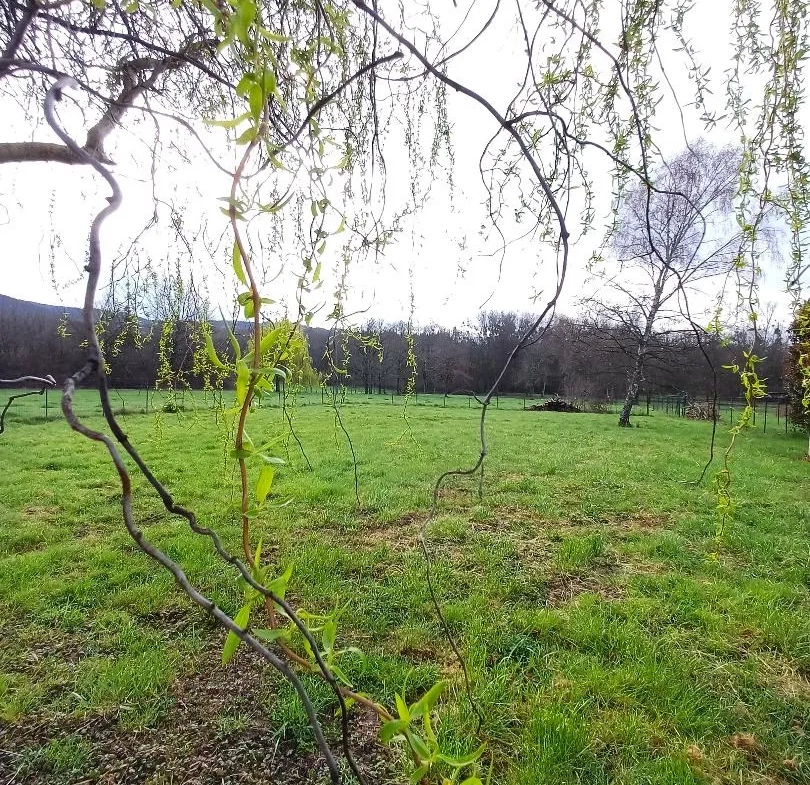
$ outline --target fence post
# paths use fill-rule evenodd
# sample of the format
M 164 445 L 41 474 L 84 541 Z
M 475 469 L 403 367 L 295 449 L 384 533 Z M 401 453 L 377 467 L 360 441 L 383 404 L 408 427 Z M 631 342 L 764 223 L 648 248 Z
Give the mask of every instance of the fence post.
M 47 421 L 49 418 L 49 408 L 48 393 L 48 389 L 49 388 L 45 387 L 44 396 L 45 394 L 45 417 Z
M 768 404 L 767 397 L 765 400 L 764 416 L 763 429 L 763 433 L 765 433 L 767 428 L 767 422 Z
M 755 400 L 754 398 L 752 407 L 753 411 L 753 422 L 752 424 L 755 428 L 756 424 L 756 398 Z
M 471 397 L 468 396 L 468 408 L 471 408 Z
M 500 408 L 499 407 L 499 396 L 496 396 L 496 409 Z

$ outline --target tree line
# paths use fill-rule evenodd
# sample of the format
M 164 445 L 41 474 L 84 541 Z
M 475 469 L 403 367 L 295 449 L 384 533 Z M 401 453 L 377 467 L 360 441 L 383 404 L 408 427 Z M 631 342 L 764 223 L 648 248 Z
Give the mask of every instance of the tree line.
M 409 388 L 418 393 L 479 393 L 492 386 L 514 346 L 534 318 L 533 314 L 487 311 L 461 327 L 449 328 L 433 325 L 411 330 L 407 323 L 370 320 L 345 333 L 306 327 L 311 364 L 317 375 L 311 383 L 344 384 L 369 394 L 404 394 Z M 555 395 L 578 400 L 620 400 L 626 393 L 628 377 L 634 372 L 637 355 L 637 330 L 632 326 L 596 315 L 558 316 L 545 328 L 541 339 L 523 348 L 510 364 L 499 385 L 500 394 Z M 104 316 L 102 338 L 108 350 L 111 386 L 141 388 L 169 384 L 195 388 L 203 385 L 206 368 L 203 332 L 209 324 L 215 347 L 226 356 L 230 340 L 224 323 L 207 320 L 204 305 L 189 318 L 148 321 L 123 313 Z M 751 332 L 744 328 L 721 337 L 685 327 L 651 332 L 640 394 L 683 394 L 700 399 L 711 397 L 716 373 L 719 398 L 739 396 L 739 380 L 722 368 L 733 363 L 751 344 Z M 3 298 L 0 310 L 0 368 L 6 378 L 28 372 L 64 377 L 82 356 L 83 348 L 70 338 L 80 330 L 79 312 Z M 773 393 L 783 392 L 783 371 L 789 347 L 780 327 L 767 325 L 759 330 L 760 373 Z M 248 346 L 248 324 L 240 322 L 231 325 L 241 345 Z
M 493 311 L 481 313 L 474 322 L 461 328 L 425 327 L 411 333 L 404 322 L 389 324 L 370 321 L 337 343 L 337 368 L 346 367 L 346 383 L 367 393 L 404 393 L 410 381 L 415 392 L 447 394 L 485 391 L 494 383 L 508 356 L 533 319 L 533 315 Z M 541 339 L 520 351 L 507 369 L 499 385 L 499 393 L 562 397 L 594 401 L 623 399 L 629 378 L 636 368 L 637 334 L 631 327 L 596 318 L 559 316 L 546 328 Z M 722 368 L 733 363 L 751 344 L 750 330 L 741 329 L 723 337 L 687 329 L 651 332 L 640 393 L 683 394 L 699 399 L 712 397 L 716 378 L 718 397 L 729 398 L 740 396 L 739 379 Z M 766 379 L 771 393 L 783 391 L 783 370 L 787 349 L 780 326 L 761 329 L 757 345 L 761 357 L 760 376 Z M 314 366 L 328 382 L 337 383 L 341 377 L 323 359 L 326 335 L 318 330 L 309 332 Z M 413 342 L 412 361 L 408 362 L 410 338 Z

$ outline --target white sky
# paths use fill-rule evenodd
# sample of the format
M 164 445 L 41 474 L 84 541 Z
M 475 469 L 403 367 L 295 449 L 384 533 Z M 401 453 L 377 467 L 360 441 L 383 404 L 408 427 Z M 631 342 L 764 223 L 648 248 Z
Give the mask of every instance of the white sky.
M 485 194 L 477 170 L 479 151 L 494 128 L 490 119 L 466 98 L 449 93 L 448 104 L 456 154 L 455 195 L 451 206 L 446 187 L 439 182 L 421 212 L 405 223 L 397 241 L 381 261 L 355 265 L 350 274 L 351 294 L 346 309 L 389 321 L 407 318 L 413 300 L 415 321 L 453 326 L 473 318 L 479 309 L 534 310 L 533 295 L 554 289 L 554 260 L 548 250 L 523 242 L 509 247 L 502 267 L 479 237 Z M 3 167 L 0 182 L 0 245 L 5 251 L 0 274 L 0 293 L 28 300 L 79 307 L 84 289 L 82 269 L 90 220 L 104 202 L 97 176 L 85 168 L 44 164 Z M 102 242 L 107 261 L 129 247 L 153 211 L 150 165 L 151 125 L 130 112 L 125 127 L 108 140 L 108 151 L 118 164 L 115 170 L 124 192 L 124 206 L 105 226 Z M 177 161 L 177 170 L 157 174 L 157 194 L 185 204 L 185 226 L 190 229 L 207 220 L 211 236 L 227 230 L 227 219 L 219 213 L 217 198 L 227 194 L 230 181 L 201 154 L 194 154 L 193 166 Z M 521 62 L 510 38 L 497 29 L 476 48 L 458 58 L 451 71 L 502 109 Z M 721 109 L 725 101 L 723 69 L 729 61 L 728 29 L 730 14 L 728 0 L 697 3 L 688 32 L 706 62 L 712 65 L 714 95 Z M 236 288 L 226 261 L 227 243 L 217 260 L 198 259 L 197 277 L 204 276 L 213 306 L 229 312 Z M 572 247 L 570 268 L 560 310 L 569 313 L 588 287 L 585 266 L 602 232 L 596 231 Z M 158 224 L 137 243 L 141 257 L 151 256 L 158 269 L 172 264 L 177 255 L 185 255 L 168 226 L 165 208 Z M 673 102 L 664 101 L 657 112 L 658 142 L 665 154 L 674 156 L 683 146 L 683 133 Z M 0 99 L 5 125 L 0 141 L 53 138 L 48 127 L 27 130 L 19 107 Z M 314 308 L 322 300 L 327 314 L 336 277 L 328 272 L 337 262 L 328 252 L 324 255 L 325 284 L 307 303 Z M 610 204 L 610 182 L 606 176 L 599 178 L 597 164 L 607 171 L 607 162 L 595 159 L 591 169 L 601 194 L 596 219 L 603 224 Z M 763 285 L 761 301 L 778 301 L 785 315 L 786 296 L 781 295 L 781 272 L 769 270 Z M 408 189 L 407 158 L 388 150 L 389 182 Z M 268 283 L 265 293 L 279 300 L 292 292 L 291 274 Z M 692 93 L 683 68 L 674 66 L 671 73 L 676 90 L 688 100 Z M 734 141 L 728 129 L 718 127 L 708 138 L 720 145 Z M 703 135 L 703 127 L 687 111 L 689 138 Z M 69 125 L 81 139 L 82 117 L 65 113 Z M 173 131 L 163 131 L 164 146 L 172 140 Z M 192 144 L 186 136 L 175 135 L 179 144 Z M 459 1 L 458 20 L 466 4 Z

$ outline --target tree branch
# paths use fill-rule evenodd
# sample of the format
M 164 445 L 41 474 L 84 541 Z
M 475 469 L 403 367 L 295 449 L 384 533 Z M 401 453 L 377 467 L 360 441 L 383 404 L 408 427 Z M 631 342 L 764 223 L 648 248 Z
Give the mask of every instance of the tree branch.
M 66 145 L 47 142 L 10 142 L 0 143 L 0 164 L 9 163 L 46 162 L 61 163 L 71 165 L 79 164 L 87 165 L 92 158 L 109 165 L 115 163 L 104 153 L 104 143 L 109 135 L 120 123 L 126 111 L 132 107 L 140 95 L 152 88 L 159 77 L 166 71 L 180 67 L 182 63 L 175 58 L 161 60 L 140 58 L 136 61 L 124 63 L 121 68 L 123 86 L 117 98 L 106 100 L 107 105 L 99 120 L 88 130 L 85 143 L 81 149 L 90 156 L 90 159 L 80 155 Z M 150 68 L 151 72 L 147 77 L 140 80 L 135 79 L 137 73 Z
M 29 0 L 23 12 L 22 16 L 18 22 L 0 59 L 0 79 L 7 73 L 16 54 L 21 45 L 26 33 L 38 10 L 37 6 L 34 0 Z

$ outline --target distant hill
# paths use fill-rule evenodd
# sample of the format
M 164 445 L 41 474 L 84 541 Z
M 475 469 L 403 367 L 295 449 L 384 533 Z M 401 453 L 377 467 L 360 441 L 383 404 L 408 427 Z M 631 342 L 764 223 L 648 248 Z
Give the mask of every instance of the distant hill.
M 86 351 L 81 345 L 83 336 L 83 311 L 79 308 L 43 304 L 0 295 L 0 378 L 14 378 L 25 375 L 43 376 L 50 373 L 59 380 L 73 372 L 84 362 Z M 159 363 L 158 340 L 162 329 L 160 325 L 152 333 L 152 339 L 136 346 L 129 338 L 106 357 L 111 372 L 110 381 L 113 386 L 145 386 L 154 384 Z M 175 369 L 184 368 L 190 372 L 193 365 L 194 345 L 185 329 L 179 325 L 170 354 L 170 362 Z M 317 368 L 323 355 L 329 331 L 322 328 L 305 329 L 308 339 L 313 363 Z M 214 344 L 228 352 L 229 341 L 225 323 L 221 319 L 211 322 Z M 236 325 L 235 332 L 243 348 L 247 345 L 253 326 L 252 322 L 241 320 Z M 142 333 L 149 333 L 154 323 L 141 318 L 140 326 Z M 199 382 L 192 373 L 188 378 L 193 383 Z
M 67 315 L 68 319 L 82 321 L 82 309 L 55 305 L 48 305 L 14 298 L 0 294 L 0 314 L 19 316 L 26 316 L 60 320 Z
M 70 323 L 81 323 L 83 319 L 83 309 L 58 305 L 51 305 L 18 299 L 5 295 L 0 294 L 0 315 L 28 318 L 42 319 L 48 322 L 53 321 L 57 323 L 66 317 Z M 235 332 L 239 335 L 249 334 L 253 328 L 253 321 L 242 320 L 236 323 Z M 324 337 L 330 332 L 324 328 L 305 328 L 305 332 Z M 224 329 L 225 323 L 220 319 L 210 321 L 215 334 Z M 151 325 L 150 320 L 141 319 L 141 325 L 147 330 Z

